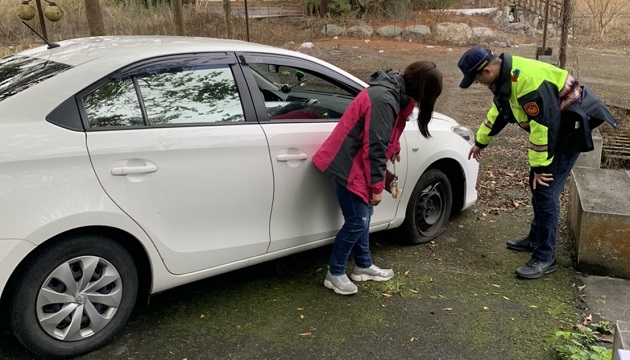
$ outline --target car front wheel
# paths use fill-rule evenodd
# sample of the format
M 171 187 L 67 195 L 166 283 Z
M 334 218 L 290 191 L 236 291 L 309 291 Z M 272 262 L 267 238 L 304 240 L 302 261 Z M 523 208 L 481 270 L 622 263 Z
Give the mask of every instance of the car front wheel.
M 18 268 L 20 277 L 15 288 L 10 306 L 10 326 L 17 339 L 30 351 L 48 358 L 67 358 L 86 353 L 107 343 L 125 324 L 132 312 L 136 301 L 138 289 L 138 275 L 132 258 L 123 247 L 111 239 L 100 236 L 77 236 L 65 238 L 50 245 L 45 244 L 27 261 L 25 266 Z
M 405 220 L 403 224 L 403 229 L 407 236 L 408 241 L 413 244 L 421 244 L 433 240 L 445 231 L 451 211 L 452 203 L 452 190 L 448 177 L 441 171 L 437 169 L 429 169 L 420 178 L 415 186 L 407 207 Z

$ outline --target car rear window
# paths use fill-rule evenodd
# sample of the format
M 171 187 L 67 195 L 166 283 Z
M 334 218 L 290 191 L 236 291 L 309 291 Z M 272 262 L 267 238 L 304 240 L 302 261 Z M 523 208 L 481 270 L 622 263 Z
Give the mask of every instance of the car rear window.
M 33 58 L 21 56 L 11 56 L 0 59 L 0 101 L 8 98 L 32 86 L 63 72 L 72 66 L 55 62 L 45 59 Z

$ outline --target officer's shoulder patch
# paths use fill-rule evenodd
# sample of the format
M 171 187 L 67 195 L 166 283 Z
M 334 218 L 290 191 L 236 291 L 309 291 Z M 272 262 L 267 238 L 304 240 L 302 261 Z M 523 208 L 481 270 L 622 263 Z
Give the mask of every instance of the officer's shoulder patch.
M 522 106 L 527 114 L 533 117 L 538 115 L 540 111 L 540 110 L 537 103 L 535 102 L 529 102 Z

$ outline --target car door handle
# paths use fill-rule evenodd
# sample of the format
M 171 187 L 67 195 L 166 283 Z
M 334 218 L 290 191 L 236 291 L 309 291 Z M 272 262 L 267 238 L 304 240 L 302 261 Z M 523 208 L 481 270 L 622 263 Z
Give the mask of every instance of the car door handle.
M 156 172 L 159 168 L 155 165 L 151 164 L 152 165 L 136 166 L 126 166 L 113 168 L 110 173 L 115 176 L 122 176 L 132 174 L 144 174 Z
M 301 154 L 281 154 L 276 156 L 277 161 L 285 162 L 295 160 L 306 160 L 308 157 L 308 155 L 304 153 L 299 153 Z

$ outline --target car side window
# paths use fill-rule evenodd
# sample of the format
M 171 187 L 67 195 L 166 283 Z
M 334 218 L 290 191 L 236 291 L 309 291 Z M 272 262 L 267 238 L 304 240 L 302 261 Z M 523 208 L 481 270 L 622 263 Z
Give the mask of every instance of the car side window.
M 143 125 L 152 126 L 162 126 L 186 124 L 200 124 L 234 122 L 244 122 L 243 108 L 232 71 L 228 65 L 210 65 L 212 66 L 175 68 L 143 73 L 111 81 L 85 96 L 83 100 L 90 127 L 133 126 Z
M 265 106 L 270 120 L 291 120 L 306 121 L 320 119 L 339 119 L 356 95 L 343 88 L 321 75 L 305 69 L 289 66 L 250 62 L 248 64 L 253 74 L 265 102 Z
M 235 80 L 230 69 L 226 64 L 209 68 L 183 69 L 161 73 L 143 75 L 138 77 L 138 83 L 146 109 L 149 125 L 193 123 L 239 122 L 244 120 L 243 111 Z
M 119 126 L 136 126 L 144 124 L 143 116 L 132 79 L 122 79 L 114 80 L 100 87 L 83 98 L 83 102 L 90 128 L 110 127 Z

